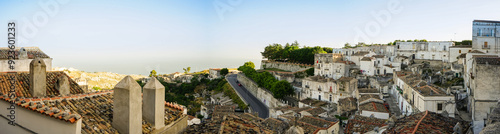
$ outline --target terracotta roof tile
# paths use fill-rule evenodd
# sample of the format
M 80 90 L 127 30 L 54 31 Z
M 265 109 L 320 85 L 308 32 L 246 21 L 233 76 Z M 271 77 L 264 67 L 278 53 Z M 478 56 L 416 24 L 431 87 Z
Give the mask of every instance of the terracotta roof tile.
M 462 130 L 466 131 L 469 126 L 467 122 L 462 120 L 457 119 L 443 116 L 439 114 L 432 112 L 425 111 L 420 113 L 408 116 L 398 119 L 392 127 L 388 128 L 385 132 L 390 134 L 403 133 L 438 133 L 449 134 L 454 133 L 453 129 L 457 123 L 461 123 Z
M 30 92 L 29 93 L 30 83 L 29 72 L 27 72 L 7 73 L 3 72 L 4 73 L 0 73 L 0 93 L 6 94 L 9 93 L 10 89 L 10 85 L 9 78 L 11 77 L 15 77 L 16 79 L 16 97 L 20 97 L 31 98 L 32 96 Z M 57 80 L 58 76 L 64 76 L 68 77 L 69 82 L 70 86 L 70 93 L 73 94 L 80 94 L 85 92 L 79 87 L 77 83 L 71 79 L 68 75 L 61 71 L 48 71 L 47 74 L 47 96 L 58 96 L 60 95 L 58 91 L 57 91 L 55 87 Z
M 366 133 L 366 132 L 374 130 L 375 127 L 381 127 L 386 126 L 386 120 L 382 119 L 373 118 L 361 116 L 359 115 L 354 115 L 356 116 L 352 119 L 349 119 L 348 123 L 346 127 L 345 133 L 347 134 L 351 134 L 355 132 L 362 133 Z

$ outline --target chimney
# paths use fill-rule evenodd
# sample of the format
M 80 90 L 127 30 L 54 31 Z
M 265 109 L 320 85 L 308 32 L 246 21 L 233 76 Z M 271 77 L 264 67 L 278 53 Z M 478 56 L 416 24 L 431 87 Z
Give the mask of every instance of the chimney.
M 128 134 L 138 134 L 142 133 L 142 114 L 141 107 L 142 109 L 141 87 L 131 76 L 127 76 L 119 82 L 114 88 L 113 106 L 114 104 L 113 115 L 112 126 L 117 129 L 119 133 Z
M 63 74 L 63 75 L 57 78 L 57 81 L 55 86 L 56 90 L 58 90 L 60 95 L 65 96 L 70 94 L 70 90 L 69 81 L 67 76 Z
M 23 47 L 19 50 L 18 58 L 19 60 L 28 59 L 28 57 L 26 49 Z
M 155 129 L 159 129 L 165 126 L 165 88 L 156 78 L 152 77 L 151 77 L 149 82 L 144 86 L 143 91 L 143 110 L 142 108 L 144 120 L 152 124 Z
M 30 92 L 33 97 L 42 97 L 46 96 L 46 65 L 43 60 L 39 58 L 36 58 L 31 61 L 30 66 L 29 74 L 30 76 Z

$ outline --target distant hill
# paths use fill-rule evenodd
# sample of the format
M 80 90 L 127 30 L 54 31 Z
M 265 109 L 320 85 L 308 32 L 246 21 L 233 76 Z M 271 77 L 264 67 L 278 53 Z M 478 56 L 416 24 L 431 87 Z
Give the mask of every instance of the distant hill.
M 87 84 L 89 88 L 90 89 L 94 87 L 99 87 L 102 89 L 110 89 L 114 88 L 115 85 L 126 76 L 128 75 L 124 74 L 120 74 L 108 72 L 88 72 L 82 71 L 72 68 L 61 68 L 57 67 L 52 69 L 54 71 L 63 71 L 67 74 L 74 80 L 80 79 L 86 80 Z M 148 76 L 140 75 L 129 75 L 132 77 L 137 80 L 138 79 L 147 77 Z

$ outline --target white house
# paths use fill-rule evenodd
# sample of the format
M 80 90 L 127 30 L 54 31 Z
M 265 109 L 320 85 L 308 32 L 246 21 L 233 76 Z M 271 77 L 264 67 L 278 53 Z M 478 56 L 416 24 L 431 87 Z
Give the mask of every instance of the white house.
M 496 53 L 496 54 L 500 53 L 500 34 L 497 33 L 500 32 L 500 21 L 479 20 L 475 20 L 473 21 L 472 32 L 472 49 L 476 50 L 480 50 L 487 53 Z
M 375 58 L 371 57 L 363 57 L 360 61 L 360 70 L 362 70 L 362 74 L 364 75 L 373 76 L 375 75 L 375 65 L 376 63 Z

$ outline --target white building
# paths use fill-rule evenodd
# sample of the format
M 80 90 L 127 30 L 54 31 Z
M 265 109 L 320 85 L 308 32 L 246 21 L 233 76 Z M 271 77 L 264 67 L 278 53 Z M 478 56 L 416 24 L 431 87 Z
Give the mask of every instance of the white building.
M 472 45 L 459 45 L 457 46 L 451 46 L 449 50 L 449 60 L 447 61 L 452 62 L 458 61 L 458 57 L 462 54 L 467 53 L 472 51 Z
M 337 90 L 338 89 L 337 84 L 334 79 L 321 76 L 312 76 L 306 78 L 302 80 L 302 93 L 303 91 L 302 96 L 304 98 L 310 98 L 323 101 L 334 102 L 336 103 L 338 101 Z
M 211 79 L 216 79 L 221 77 L 221 74 L 220 73 L 221 69 L 219 68 L 210 68 L 209 71 L 209 77 L 208 75 L 209 79 L 213 80 Z
M 356 65 L 356 66 L 360 67 L 361 63 L 361 59 L 363 59 L 365 57 L 371 57 L 371 56 L 376 54 L 370 51 L 360 51 L 356 53 L 351 55 L 350 57 L 350 61 L 354 62 Z
M 476 134 L 485 127 L 485 122 L 490 114 L 492 110 L 497 104 L 500 99 L 500 81 L 497 79 L 500 75 L 500 57 L 475 57 L 472 66 L 470 80 L 469 79 L 471 89 L 469 99 L 471 104 L 470 105 L 472 113 L 473 127 L 473 132 Z
M 334 64 L 338 61 L 342 61 L 342 56 L 341 54 L 329 53 L 326 53 L 322 54 L 315 54 L 314 73 L 315 76 L 322 76 L 332 78 L 335 76 L 333 75 L 345 74 L 345 68 L 346 68 L 345 64 Z
M 2 54 L 0 57 L 0 72 L 19 71 L 29 71 L 29 65 L 32 60 L 36 57 L 40 58 L 45 62 L 46 66 L 46 71 L 51 71 L 52 67 L 52 59 L 37 47 L 27 47 L 17 48 L 13 51 L 16 51 L 17 57 L 18 58 L 14 60 L 15 62 L 13 71 L 9 66 L 8 60 L 8 53 L 10 49 L 6 47 L 2 47 L 1 49 L 0 47 L 0 51 Z
M 454 43 L 450 41 L 434 41 L 430 42 L 425 42 L 419 43 L 419 45 L 417 49 L 417 53 L 416 54 L 415 59 L 432 60 L 439 60 L 444 62 L 448 62 L 449 58 L 449 48 L 451 45 L 452 47 Z
M 487 53 L 496 53 L 496 54 L 500 53 L 500 34 L 497 33 L 500 31 L 500 21 L 477 20 L 476 20 L 473 21 L 472 32 L 472 49 L 476 50 L 480 50 Z
M 363 75 L 374 76 L 375 74 L 375 58 L 371 57 L 363 57 L 360 61 L 360 70 L 361 70 Z

